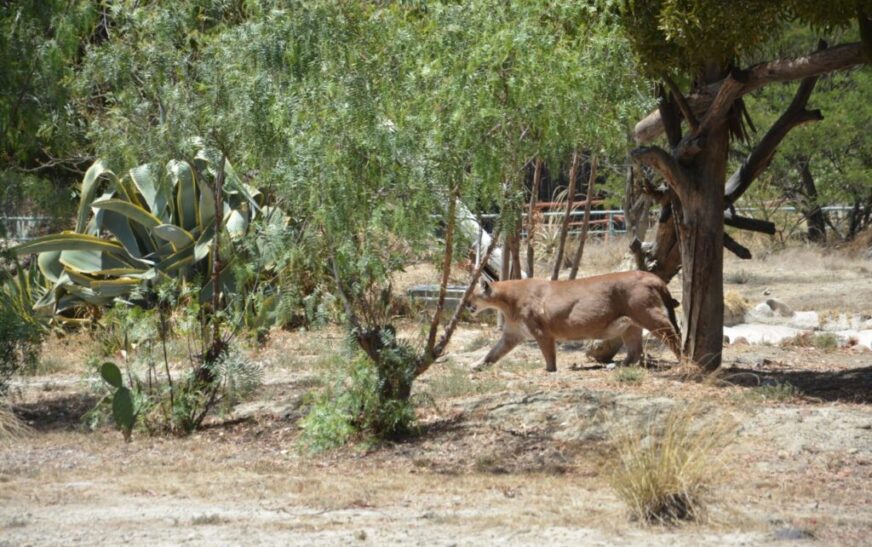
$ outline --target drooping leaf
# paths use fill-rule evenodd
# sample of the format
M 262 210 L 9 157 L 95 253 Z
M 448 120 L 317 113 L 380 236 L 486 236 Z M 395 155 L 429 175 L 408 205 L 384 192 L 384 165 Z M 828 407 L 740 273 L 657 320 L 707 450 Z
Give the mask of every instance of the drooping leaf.
M 158 237 L 163 240 L 171 243 L 175 249 L 180 249 L 194 243 L 195 241 L 193 235 L 178 226 L 170 224 L 162 224 L 153 228 L 152 227 L 152 232 Z
M 129 173 L 131 179 L 145 200 L 145 204 L 148 208 L 153 216 L 166 221 L 171 221 L 171 218 L 167 218 L 166 211 L 167 206 L 170 200 L 168 195 L 167 189 L 160 183 L 159 172 L 156 166 L 152 164 L 143 164 L 130 170 Z
M 48 251 L 40 252 L 37 258 L 37 263 L 40 270 L 45 277 L 47 279 L 52 282 L 57 282 L 59 277 L 63 271 L 63 266 L 59 260 L 61 251 L 56 250 L 54 251 Z
M 92 273 L 111 269 L 122 268 L 131 268 L 135 265 L 123 258 L 124 254 L 94 250 L 66 250 L 61 252 L 59 260 L 61 264 L 78 272 L 83 273 Z
M 198 206 L 197 185 L 194 172 L 190 165 L 186 162 L 173 160 L 167 164 L 167 169 L 175 183 L 176 207 L 177 217 L 176 221 L 179 226 L 189 231 L 194 229 L 198 224 Z
M 101 177 L 105 175 L 115 178 L 115 176 L 102 161 L 98 160 L 87 170 L 83 179 L 79 205 L 77 213 L 76 232 L 83 233 L 86 227 L 90 210 L 90 205 L 93 200 L 98 187 L 98 183 Z
M 120 244 L 96 237 L 96 236 L 67 231 L 57 234 L 52 234 L 40 237 L 11 249 L 19 255 L 34 253 L 56 252 L 70 250 L 104 252 L 111 252 L 123 254 L 123 248 Z
M 106 209 L 118 213 L 139 224 L 149 229 L 154 228 L 162 223 L 160 219 L 147 210 L 130 202 L 118 199 L 112 199 L 108 200 L 96 201 L 91 206 L 98 209 Z

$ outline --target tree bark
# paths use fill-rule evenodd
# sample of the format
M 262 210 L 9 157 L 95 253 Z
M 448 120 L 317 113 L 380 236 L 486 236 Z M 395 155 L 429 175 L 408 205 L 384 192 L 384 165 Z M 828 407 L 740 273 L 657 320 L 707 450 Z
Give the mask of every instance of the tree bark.
M 534 252 L 536 221 L 536 214 L 535 207 L 538 197 L 539 189 L 541 182 L 542 162 L 540 158 L 536 158 L 535 163 L 532 188 L 528 211 L 527 228 L 527 246 L 526 251 L 527 273 L 528 278 L 533 278 L 535 275 Z
M 808 158 L 802 158 L 799 163 L 799 168 L 803 197 L 803 213 L 806 220 L 808 241 L 816 243 L 824 243 L 826 240 L 826 224 L 823 212 L 817 201 L 817 191 L 813 176 L 810 170 Z
M 686 170 L 690 184 L 681 197 L 681 215 L 675 214 L 675 221 L 678 225 L 681 256 L 684 326 L 682 334 L 682 353 L 699 366 L 707 370 L 714 370 L 720 366 L 723 341 L 723 295 L 724 189 L 729 141 L 729 132 L 726 124 L 718 124 L 709 129 L 705 145 Z
M 588 233 L 591 208 L 594 197 L 595 182 L 597 174 L 597 158 L 593 154 L 590 161 L 590 171 L 587 188 L 583 222 L 576 252 L 573 259 L 572 266 L 568 279 L 576 279 L 583 254 L 586 238 Z
M 808 77 L 817 76 L 837 70 L 849 68 L 865 62 L 862 43 L 856 42 L 837 46 L 817 51 L 809 55 L 791 59 L 781 59 L 759 64 L 743 72 L 741 86 L 733 91 L 738 94 L 737 98 L 772 82 L 801 80 Z M 692 112 L 697 116 L 704 115 L 709 109 L 728 77 L 724 79 L 704 86 L 697 92 L 688 96 L 687 101 Z M 664 132 L 665 126 L 660 110 L 654 110 L 634 127 L 634 137 L 639 144 L 651 142 Z
M 579 160 L 577 151 L 573 152 L 569 176 L 569 185 L 567 193 L 567 207 L 562 226 L 554 265 L 551 277 L 551 280 L 557 280 L 562 266 L 563 258 L 574 202 L 577 173 L 577 169 Z

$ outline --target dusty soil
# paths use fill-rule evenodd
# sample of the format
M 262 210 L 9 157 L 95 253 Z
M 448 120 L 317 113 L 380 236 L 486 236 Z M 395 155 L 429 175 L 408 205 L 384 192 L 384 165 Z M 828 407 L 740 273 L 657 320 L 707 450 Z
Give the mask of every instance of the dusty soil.
M 619 372 L 589 362 L 579 345 L 566 345 L 558 351 L 558 373 L 547 375 L 536 347 L 524 344 L 492 369 L 473 374 L 466 369 L 497 337 L 491 325 L 465 325 L 452 343 L 450 354 L 417 382 L 421 433 L 402 442 L 310 455 L 299 448 L 299 421 L 305 409 L 305 393 L 317 388 L 320 363 L 341 344 L 341 331 L 274 332 L 268 347 L 254 355 L 266 366 L 265 383 L 255 396 L 227 416 L 211 418 L 205 429 L 187 438 L 135 436 L 129 445 L 113 429 L 84 430 L 80 417 L 95 403 L 83 374 L 87 341 L 53 342 L 47 353 L 54 366 L 18 382 L 12 398 L 15 413 L 32 427 L 29 435 L 0 445 L 0 545 L 115 544 L 259 545 L 263 544 L 568 545 L 755 545 L 797 540 L 824 545 L 859 545 L 872 543 L 872 355 L 845 348 L 830 349 L 737 345 L 725 348 L 725 368 L 717 378 L 704 381 L 680 367 L 653 342 L 648 349 L 655 362 L 637 383 L 622 381 Z M 717 458 L 723 466 L 709 494 L 705 521 L 673 527 L 650 526 L 628 520 L 626 508 L 608 485 L 614 461 L 609 441 L 616 430 L 653 419 L 665 409 L 697 405 L 702 419 L 729 419 L 738 424 L 730 447 Z M 795 309 L 872 312 L 872 263 L 796 249 L 726 266 L 729 287 L 759 302 L 765 289 Z

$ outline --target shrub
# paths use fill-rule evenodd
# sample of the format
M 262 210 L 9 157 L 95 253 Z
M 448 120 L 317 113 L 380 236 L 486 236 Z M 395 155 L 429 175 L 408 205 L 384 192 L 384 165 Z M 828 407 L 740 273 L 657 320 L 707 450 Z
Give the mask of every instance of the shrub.
M 690 408 L 674 410 L 652 420 L 644 428 L 632 428 L 616 434 L 612 441 L 617 453 L 616 464 L 609 480 L 617 495 L 629 506 L 633 519 L 655 523 L 669 523 L 700 518 L 703 512 L 706 490 L 724 469 L 719 456 L 733 436 L 735 429 L 734 423 L 723 420 L 697 420 L 697 409 L 693 404 Z
M 330 366 L 328 387 L 315 398 L 308 414 L 303 420 L 303 444 L 310 450 L 316 452 L 335 448 L 355 439 L 370 442 L 380 439 L 398 438 L 414 430 L 415 408 L 407 398 L 390 397 L 385 388 L 386 379 L 381 377 L 376 366 L 364 353 L 358 352 L 348 360 L 340 358 Z
M 47 331 L 46 327 L 32 314 L 31 307 L 33 305 L 30 287 L 30 278 L 34 273 L 20 270 L 18 275 L 5 280 L 0 288 L 0 397 L 6 392 L 10 377 L 25 367 L 34 368 L 38 362 L 40 347 Z

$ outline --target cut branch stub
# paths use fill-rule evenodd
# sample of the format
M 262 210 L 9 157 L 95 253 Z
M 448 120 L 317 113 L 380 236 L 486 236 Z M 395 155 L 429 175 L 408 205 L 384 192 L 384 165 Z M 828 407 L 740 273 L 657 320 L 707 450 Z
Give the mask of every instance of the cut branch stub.
M 724 247 L 730 251 L 738 257 L 745 260 L 753 258 L 749 249 L 740 244 L 734 239 L 729 235 L 725 233 L 724 236 Z
M 631 157 L 642 165 L 650 167 L 658 171 L 663 177 L 669 186 L 681 201 L 690 189 L 690 183 L 678 162 L 667 152 L 661 148 L 656 146 L 649 147 L 642 147 L 635 149 L 631 152 Z
M 733 215 L 727 210 L 724 216 L 724 223 L 729 226 L 744 230 L 758 232 L 773 235 L 777 232 L 775 224 L 769 221 L 747 217 Z

